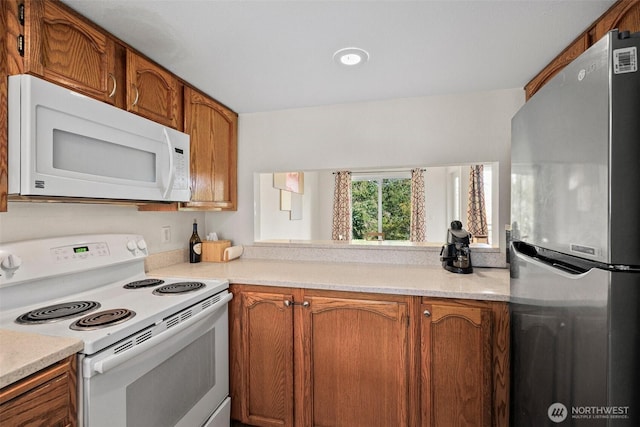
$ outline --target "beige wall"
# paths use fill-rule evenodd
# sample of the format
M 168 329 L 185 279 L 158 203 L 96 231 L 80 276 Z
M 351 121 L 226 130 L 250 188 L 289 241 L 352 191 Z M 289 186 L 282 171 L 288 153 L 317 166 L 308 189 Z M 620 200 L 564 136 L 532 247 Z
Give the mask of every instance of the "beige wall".
M 310 170 L 350 168 L 426 166 L 446 164 L 499 161 L 500 165 L 500 207 L 501 223 L 508 224 L 509 198 L 510 119 L 524 102 L 524 94 L 521 88 L 480 93 L 404 99 L 377 102 L 328 106 L 241 115 L 239 123 L 238 212 L 138 212 L 135 207 L 128 206 L 10 202 L 8 212 L 0 214 L 0 242 L 83 233 L 117 232 L 142 234 L 148 242 L 150 251 L 154 253 L 186 247 L 193 218 L 207 225 L 199 227 L 201 238 L 208 232 L 218 232 L 219 238 L 232 239 L 235 245 L 252 243 L 254 234 L 253 197 L 254 173 L 303 169 Z M 160 243 L 162 226 L 171 226 L 171 243 Z
M 489 92 L 401 99 L 386 101 L 337 105 L 248 114 L 241 114 L 239 120 L 238 211 L 234 213 L 207 213 L 207 228 L 231 236 L 235 243 L 249 244 L 254 240 L 254 173 L 272 171 L 424 166 L 482 162 L 499 162 L 500 204 L 500 228 L 509 223 L 510 139 L 511 118 L 524 102 L 523 89 L 509 89 Z

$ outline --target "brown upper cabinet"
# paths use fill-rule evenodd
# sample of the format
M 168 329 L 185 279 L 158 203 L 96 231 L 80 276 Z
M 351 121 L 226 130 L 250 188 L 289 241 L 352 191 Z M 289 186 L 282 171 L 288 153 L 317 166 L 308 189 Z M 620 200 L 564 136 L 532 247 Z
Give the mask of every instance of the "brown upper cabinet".
M 115 38 L 59 3 L 53 1 L 33 0 L 25 3 L 24 72 L 31 73 L 94 98 L 123 108 L 167 126 L 181 130 L 182 120 L 182 87 L 177 77 L 140 55 L 125 47 Z
M 182 131 L 182 86 L 177 77 L 145 58 L 128 49 L 126 53 L 127 85 L 126 92 L 127 110 L 167 126 L 177 129 Z
M 237 206 L 237 133 L 238 115 L 207 96 L 189 87 L 185 86 L 184 98 L 185 102 L 185 121 L 184 132 L 189 134 L 191 139 L 191 161 L 190 165 L 191 181 L 191 202 L 185 204 L 185 208 L 195 208 L 221 210 L 235 210 Z
M 621 31 L 640 32 L 640 0 L 620 0 L 611 7 L 604 16 L 596 22 L 594 26 L 595 35 L 594 42 L 600 39 L 609 31 L 617 28 Z
M 568 64 L 586 50 L 610 31 L 616 29 L 621 31 L 640 32 L 640 0 L 619 0 L 571 44 L 565 49 L 531 80 L 525 87 L 525 93 L 527 101 L 530 98 L 554 76 Z
M 188 84 L 57 0 L 0 0 L 0 20 L 2 31 L 0 41 L 0 72 L 4 75 L 29 73 L 162 124 L 188 133 L 191 138 L 191 173 L 192 201 L 179 207 L 191 210 L 237 210 L 237 114 L 206 95 L 188 86 Z M 0 211 L 7 211 L 7 86 L 4 78 L 0 85 L 0 121 Z M 141 210 L 177 210 L 179 203 L 140 205 Z M 16 49 L 16 39 L 22 40 L 22 51 Z
M 114 39 L 56 2 L 37 0 L 33 0 L 25 3 L 24 14 L 24 72 L 35 74 L 89 96 L 116 105 L 118 88 L 124 81 L 122 71 L 117 70 L 118 62 L 116 58 L 116 43 Z

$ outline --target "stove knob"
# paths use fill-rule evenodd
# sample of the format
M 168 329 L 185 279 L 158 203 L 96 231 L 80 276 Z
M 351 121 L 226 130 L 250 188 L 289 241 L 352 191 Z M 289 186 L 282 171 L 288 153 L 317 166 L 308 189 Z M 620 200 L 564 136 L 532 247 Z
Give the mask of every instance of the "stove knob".
M 129 240 L 127 243 L 127 249 L 132 252 L 136 250 L 137 246 L 136 242 L 133 240 Z
M 2 260 L 1 264 L 0 264 L 3 269 L 13 271 L 17 270 L 21 265 L 22 261 L 20 257 L 16 255 L 10 254 L 7 257 Z
M 141 239 L 137 241 L 137 246 L 140 250 L 144 251 L 148 248 L 147 247 L 145 240 Z

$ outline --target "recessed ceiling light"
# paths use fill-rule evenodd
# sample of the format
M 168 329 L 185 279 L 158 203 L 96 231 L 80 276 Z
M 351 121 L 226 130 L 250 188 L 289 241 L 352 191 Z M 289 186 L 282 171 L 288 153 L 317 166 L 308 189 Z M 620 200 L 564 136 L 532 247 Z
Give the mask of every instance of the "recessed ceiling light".
M 354 66 L 361 65 L 367 62 L 369 58 L 369 53 L 362 49 L 354 47 L 350 47 L 341 49 L 335 52 L 333 56 L 334 60 L 339 64 L 347 66 Z

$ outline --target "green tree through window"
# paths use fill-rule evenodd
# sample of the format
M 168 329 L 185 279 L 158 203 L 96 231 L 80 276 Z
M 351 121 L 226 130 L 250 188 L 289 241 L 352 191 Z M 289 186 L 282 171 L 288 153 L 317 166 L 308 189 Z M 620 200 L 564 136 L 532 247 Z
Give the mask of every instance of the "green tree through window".
M 386 240 L 409 240 L 410 236 L 411 183 L 410 178 L 386 178 L 381 176 L 369 177 L 358 177 L 354 176 L 352 180 L 352 205 L 353 239 L 365 239 L 367 233 L 374 233 L 383 232 Z

